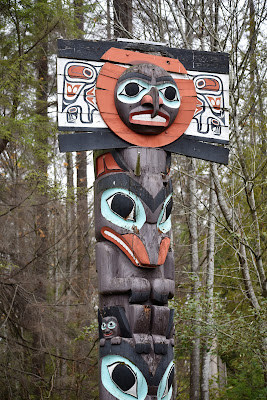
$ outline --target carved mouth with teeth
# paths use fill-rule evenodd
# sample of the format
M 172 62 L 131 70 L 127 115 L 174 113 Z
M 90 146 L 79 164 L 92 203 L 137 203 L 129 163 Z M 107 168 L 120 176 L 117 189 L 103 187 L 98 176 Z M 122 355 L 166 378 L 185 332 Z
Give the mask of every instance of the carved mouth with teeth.
M 169 123 L 170 118 L 168 114 L 160 111 L 154 118 L 152 118 L 152 114 L 153 110 L 145 110 L 141 111 L 131 112 L 129 116 L 129 122 L 133 124 L 145 125 L 152 126 L 156 126 L 167 127 Z

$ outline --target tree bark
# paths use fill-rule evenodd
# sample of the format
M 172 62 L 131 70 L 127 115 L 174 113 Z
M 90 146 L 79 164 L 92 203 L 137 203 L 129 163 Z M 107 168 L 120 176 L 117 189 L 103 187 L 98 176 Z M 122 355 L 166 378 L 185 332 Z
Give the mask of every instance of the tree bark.
M 214 338 L 213 331 L 213 316 L 214 302 L 213 298 L 214 276 L 214 266 L 215 244 L 215 212 L 216 194 L 214 190 L 214 182 L 212 177 L 211 168 L 210 170 L 210 183 L 209 206 L 208 223 L 207 258 L 206 286 L 206 299 L 207 303 L 206 320 L 207 332 L 204 344 L 202 356 L 202 371 L 201 394 L 201 400 L 209 400 L 209 381 L 210 369 L 211 353 L 212 343 Z
M 195 176 L 196 177 L 196 159 L 192 159 L 188 161 L 188 180 L 189 202 L 189 220 L 188 218 L 190 237 L 191 259 L 191 275 L 193 283 L 192 284 L 191 295 L 196 303 L 196 307 L 194 331 L 195 336 L 193 341 L 190 359 L 190 400 L 199 400 L 200 390 L 199 392 L 200 376 L 200 329 L 199 322 L 200 314 L 199 310 L 200 290 L 199 266 L 198 245 L 198 232 L 197 209 L 197 192 Z

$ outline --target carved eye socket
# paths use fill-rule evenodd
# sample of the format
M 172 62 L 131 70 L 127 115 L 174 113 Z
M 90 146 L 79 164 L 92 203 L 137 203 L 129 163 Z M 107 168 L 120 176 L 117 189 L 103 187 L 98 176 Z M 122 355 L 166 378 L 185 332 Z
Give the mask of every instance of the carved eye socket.
M 102 194 L 101 201 L 101 213 L 104 218 L 108 221 L 115 225 L 133 232 L 137 229 L 140 230 L 144 224 L 146 220 L 146 214 L 144 208 L 140 199 L 133 193 L 125 189 L 119 188 L 111 188 L 113 189 L 108 189 Z
M 135 204 L 133 200 L 133 199 L 128 196 L 121 193 L 119 193 L 112 196 L 108 199 L 107 198 L 107 202 L 110 208 L 114 213 L 123 218 L 127 220 L 135 221 L 136 214 L 135 209 Z
M 172 397 L 172 393 L 173 391 L 172 386 L 174 378 L 174 366 L 173 362 L 171 362 L 165 372 L 161 380 L 158 388 L 157 397 L 158 400 L 170 400 Z
M 168 232 L 171 228 L 171 214 L 173 202 L 172 197 L 172 195 L 170 194 L 165 201 L 158 219 L 157 226 L 160 231 L 164 233 Z
M 168 376 L 165 389 L 163 394 L 163 398 L 162 396 L 163 400 L 165 396 L 167 396 L 170 391 L 170 390 L 172 387 L 173 382 L 174 378 L 174 365 L 173 365 L 168 375 Z
M 118 362 L 111 365 L 107 366 L 110 377 L 114 384 L 124 393 L 132 396 L 136 398 L 138 398 L 137 393 L 137 377 L 135 373 L 130 366 L 120 362 Z
M 106 323 L 103 322 L 101 325 L 101 330 L 104 330 L 102 331 L 106 330 Z
M 148 392 L 148 388 L 146 380 L 143 375 L 139 368 L 135 365 L 129 360 L 125 358 L 118 355 L 108 355 L 101 359 L 101 381 L 106 390 L 113 396 L 117 399 L 124 400 L 145 400 Z
M 135 96 L 143 89 L 143 87 L 135 82 L 132 82 L 127 84 L 121 93 L 122 94 L 124 94 L 130 97 Z
M 179 100 L 178 94 L 176 89 L 172 86 L 168 86 L 162 89 L 161 88 L 161 92 L 168 101 L 172 101 Z
M 161 224 L 163 223 L 170 217 L 172 209 L 173 203 L 173 201 L 171 197 L 165 206 L 163 210 L 163 213 L 162 218 L 160 222 Z
M 116 327 L 116 323 L 114 321 L 110 321 L 108 324 L 108 328 L 110 329 L 114 329 Z

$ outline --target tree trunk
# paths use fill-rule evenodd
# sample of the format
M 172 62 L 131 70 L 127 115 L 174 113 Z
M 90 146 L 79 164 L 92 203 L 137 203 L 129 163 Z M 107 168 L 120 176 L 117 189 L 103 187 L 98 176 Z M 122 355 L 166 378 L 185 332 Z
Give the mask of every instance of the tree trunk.
M 212 330 L 213 322 L 213 296 L 214 274 L 215 236 L 215 208 L 216 194 L 214 190 L 214 183 L 210 169 L 210 188 L 209 203 L 208 226 L 207 260 L 206 285 L 206 297 L 207 303 L 206 320 L 207 332 L 202 355 L 202 371 L 201 394 L 201 400 L 209 400 L 209 380 L 210 370 L 211 352 L 212 344 L 214 337 L 213 328 Z
M 199 322 L 200 314 L 199 310 L 200 288 L 199 267 L 198 244 L 197 202 L 197 192 L 195 176 L 196 176 L 196 159 L 192 159 L 188 161 L 188 171 L 189 209 L 189 227 L 190 237 L 191 259 L 191 274 L 193 282 L 192 284 L 191 295 L 196 303 L 195 323 L 194 328 L 195 337 L 193 341 L 190 359 L 190 400 L 199 400 L 200 363 L 200 329 Z
M 121 37 L 128 38 L 132 38 L 132 0 L 113 0 L 114 18 L 114 35 L 116 38 Z

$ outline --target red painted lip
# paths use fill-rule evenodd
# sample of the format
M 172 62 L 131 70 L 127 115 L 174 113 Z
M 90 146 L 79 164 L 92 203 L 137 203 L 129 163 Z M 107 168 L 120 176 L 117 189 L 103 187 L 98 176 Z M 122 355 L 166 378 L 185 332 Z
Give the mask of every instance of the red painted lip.
M 160 126 L 167 127 L 169 123 L 170 117 L 165 113 L 161 111 L 153 118 L 150 117 L 153 112 L 153 110 L 145 110 L 141 111 L 138 111 L 130 113 L 129 118 L 129 122 L 133 124 L 143 125 L 148 126 Z M 147 116 L 147 120 L 145 120 L 141 118 L 139 119 L 135 117 L 138 116 L 143 116 L 144 119 L 146 115 Z M 163 120 L 159 119 L 164 119 L 164 122 Z
M 109 332 L 111 333 L 104 333 L 104 336 L 108 337 L 106 336 L 112 336 L 113 334 L 113 332 Z

